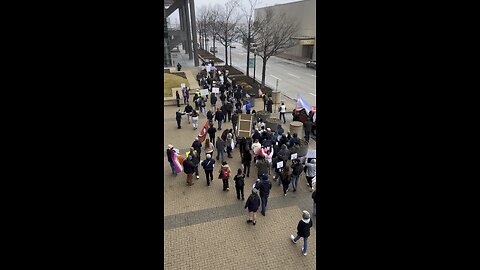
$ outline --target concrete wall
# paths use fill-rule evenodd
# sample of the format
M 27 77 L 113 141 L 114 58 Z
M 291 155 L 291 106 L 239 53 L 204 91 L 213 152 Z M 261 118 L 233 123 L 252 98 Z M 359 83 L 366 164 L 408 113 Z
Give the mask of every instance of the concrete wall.
M 316 4 L 316 0 L 304 0 L 304 1 L 282 4 L 261 8 L 255 9 L 255 17 L 260 16 L 264 13 L 266 9 L 273 9 L 275 13 L 284 13 L 287 17 L 297 21 L 299 23 L 299 27 L 298 36 L 306 36 L 315 37 L 315 44 L 313 47 L 313 59 L 316 59 Z M 302 56 L 302 47 L 305 45 L 297 45 L 285 51 L 285 53 L 297 56 Z

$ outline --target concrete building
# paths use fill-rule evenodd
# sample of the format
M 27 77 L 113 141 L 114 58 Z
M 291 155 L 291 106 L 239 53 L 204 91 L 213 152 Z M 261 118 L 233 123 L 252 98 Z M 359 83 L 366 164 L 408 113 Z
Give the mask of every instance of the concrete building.
M 284 13 L 287 17 L 297 21 L 300 27 L 298 33 L 295 37 L 297 41 L 297 45 L 286 50 L 284 54 L 307 59 L 316 59 L 316 0 L 303 0 L 303 1 L 281 4 L 255 9 L 255 19 L 268 9 L 272 9 L 276 13 Z
M 197 47 L 198 49 L 197 41 L 196 28 L 195 7 L 194 0 L 165 0 L 164 3 L 164 67 L 169 66 L 175 66 L 178 62 L 176 48 L 181 44 L 186 53 L 189 55 L 189 59 L 193 59 L 195 66 L 199 66 L 199 61 L 197 55 Z M 168 25 L 167 18 L 177 9 L 179 13 L 180 23 L 180 29 L 169 28 Z

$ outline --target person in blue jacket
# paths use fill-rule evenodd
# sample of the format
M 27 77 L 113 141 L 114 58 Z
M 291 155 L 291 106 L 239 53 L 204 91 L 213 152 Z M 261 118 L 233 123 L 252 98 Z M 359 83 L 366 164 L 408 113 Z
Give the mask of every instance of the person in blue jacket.
M 247 100 L 246 103 L 245 107 L 246 105 L 246 114 L 250 114 L 251 106 L 250 101 Z
M 210 181 L 213 181 L 213 172 L 215 164 L 215 160 L 214 160 L 209 153 L 208 155 L 207 153 L 206 158 L 201 164 L 205 171 L 207 182 L 207 186 L 210 186 Z

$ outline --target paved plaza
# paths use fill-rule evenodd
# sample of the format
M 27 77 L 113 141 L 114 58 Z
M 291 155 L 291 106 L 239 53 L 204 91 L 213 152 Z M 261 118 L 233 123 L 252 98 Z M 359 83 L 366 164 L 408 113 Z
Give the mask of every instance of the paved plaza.
M 171 174 L 171 170 L 164 150 L 164 269 L 172 270 L 177 269 L 316 269 L 316 234 L 317 218 L 312 215 L 313 225 L 309 239 L 308 256 L 302 256 L 303 238 L 296 244 L 291 243 L 290 234 L 296 234 L 296 227 L 303 210 L 312 211 L 312 194 L 306 184 L 305 174 L 302 173 L 296 193 L 290 191 L 284 197 L 282 187 L 273 181 L 265 217 L 258 212 L 256 226 L 246 223 L 247 211 L 244 207 L 245 201 L 237 200 L 233 180 L 233 176 L 240 167 L 240 155 L 237 147 L 232 152 L 233 158 L 224 157 L 232 171 L 230 191 L 223 192 L 221 180 L 217 179 L 219 166 L 215 167 L 214 180 L 208 188 L 202 166 L 199 169 L 200 177 L 193 186 L 186 186 L 186 174 L 182 172 L 175 176 Z M 182 129 L 177 129 L 175 117 L 176 106 L 164 106 L 164 142 L 163 149 L 166 150 L 168 143 L 179 149 L 181 155 L 185 155 L 200 130 L 208 119 L 204 115 L 199 115 L 199 128 L 195 131 L 185 116 L 182 120 Z M 245 197 L 247 198 L 256 179 L 256 168 L 252 165 L 250 176 L 245 179 Z M 292 119 L 291 114 L 287 114 L 287 123 L 282 126 L 287 132 Z M 263 102 L 258 98 L 254 109 L 259 110 L 263 109 Z M 217 133 L 218 137 L 225 128 L 232 128 L 231 122 L 222 123 L 223 130 Z M 310 140 L 309 148 L 316 149 L 316 141 Z M 195 72 L 196 67 L 184 67 L 188 70 Z M 201 156 L 202 160 L 206 157 L 202 150 Z M 184 107 L 182 99 L 181 106 L 182 112 Z M 209 103 L 206 110 L 210 109 Z

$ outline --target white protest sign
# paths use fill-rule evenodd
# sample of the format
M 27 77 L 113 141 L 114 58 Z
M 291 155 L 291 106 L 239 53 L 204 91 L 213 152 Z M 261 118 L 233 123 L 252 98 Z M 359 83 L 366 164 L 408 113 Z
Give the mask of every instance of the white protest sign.
M 220 92 L 219 88 L 213 87 L 212 89 L 212 93 L 220 93 Z
M 283 168 L 283 162 L 281 161 L 279 162 L 277 162 L 277 168 Z
M 181 83 L 181 87 L 182 89 L 186 88 L 186 84 L 185 83 Z
M 308 149 L 308 151 L 306 157 L 307 158 L 316 158 L 316 149 Z
M 203 96 L 210 94 L 209 93 L 208 89 L 201 89 L 200 91 L 200 95 Z
M 295 153 L 291 155 L 291 160 L 295 160 L 297 157 L 297 153 Z

